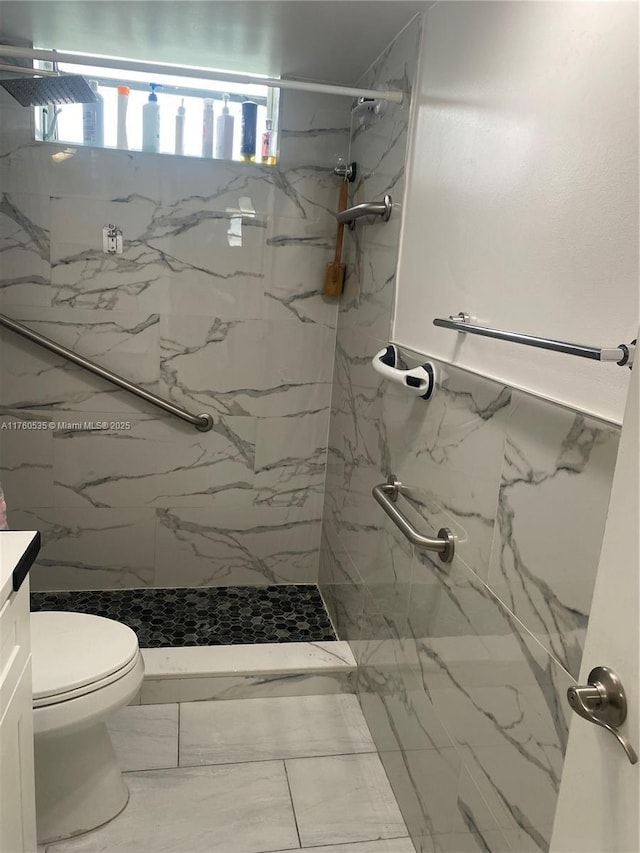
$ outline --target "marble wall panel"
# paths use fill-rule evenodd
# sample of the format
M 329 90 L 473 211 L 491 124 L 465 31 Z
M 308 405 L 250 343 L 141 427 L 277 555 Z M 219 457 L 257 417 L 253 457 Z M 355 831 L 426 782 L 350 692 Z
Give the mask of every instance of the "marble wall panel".
M 30 574 L 32 590 L 61 589 L 101 589 L 152 586 L 154 582 L 156 546 L 155 535 L 155 510 L 128 507 L 103 509 L 90 507 L 10 509 L 9 519 L 12 529 L 40 530 L 42 538 L 42 550 Z
M 371 357 L 389 342 L 397 253 L 394 213 L 387 226 L 359 226 L 346 243 L 348 277 L 338 317 L 320 567 L 320 586 L 340 637 L 349 639 L 358 664 L 358 696 L 417 851 L 547 853 L 570 723 L 565 695 L 579 668 L 616 453 L 619 429 L 459 369 L 440 365 L 434 398 L 426 402 L 381 379 L 371 368 Z M 391 187 L 394 203 L 402 203 L 405 132 L 401 113 L 391 111 L 368 127 L 355 127 L 350 155 L 362 165 L 355 197 L 369 200 Z M 399 506 L 419 530 L 433 534 L 441 526 L 451 527 L 458 541 L 452 565 L 406 544 L 371 497 L 371 488 L 394 472 L 407 488 Z M 420 27 L 416 21 L 401 34 L 364 78 L 368 86 L 412 77 Z M 421 363 L 426 356 L 404 352 L 408 367 Z
M 47 548 L 38 582 L 53 587 L 173 584 L 232 583 L 314 582 L 317 574 L 337 305 L 322 294 L 325 267 L 332 254 L 339 181 L 332 168 L 348 147 L 349 101 L 341 98 L 290 95 L 281 100 L 281 158 L 276 167 L 34 143 L 28 114 L 3 105 L 0 162 L 0 290 L 3 312 L 194 413 L 209 412 L 214 416 L 214 429 L 204 434 L 7 332 L 0 335 L 0 404 L 8 418 L 54 421 L 53 430 L 42 435 L 9 436 L 0 449 L 12 525 L 35 523 L 25 510 L 67 518 L 78 511 L 78 525 L 119 512 L 143 513 L 153 548 L 149 555 L 133 548 L 130 562 L 115 554 L 113 572 L 94 565 L 93 537 L 76 535 L 72 555 Z M 120 256 L 103 254 L 101 229 L 110 222 L 123 228 L 124 250 Z M 125 426 L 96 430 L 88 424 L 96 421 Z
M 321 522 L 319 505 L 315 508 L 279 508 L 265 507 L 231 510 L 215 510 L 181 507 L 158 510 L 156 582 L 159 586 L 185 586 L 265 585 L 279 583 L 311 583 L 316 578 Z
M 510 413 L 490 571 L 490 585 L 520 620 L 574 677 L 578 676 L 597 569 L 619 439 L 619 430 L 593 418 L 517 393 Z
M 48 198 L 35 194 L 26 194 L 22 192 L 10 193 L 2 187 L 0 191 L 0 306 L 14 302 L 32 305 L 49 305 L 50 255 L 49 207 Z

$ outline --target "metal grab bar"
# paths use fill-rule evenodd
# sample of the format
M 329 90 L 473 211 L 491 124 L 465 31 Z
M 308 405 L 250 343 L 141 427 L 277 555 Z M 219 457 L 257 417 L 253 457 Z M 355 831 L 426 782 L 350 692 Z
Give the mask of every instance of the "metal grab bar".
M 442 528 L 438 531 L 437 538 L 427 537 L 416 530 L 395 505 L 398 497 L 402 492 L 402 485 L 393 474 L 388 477 L 387 483 L 376 485 L 372 490 L 372 494 L 375 499 L 394 523 L 411 543 L 426 550 L 438 552 L 441 561 L 447 563 L 452 562 L 455 552 L 455 536 L 449 528 Z
M 387 194 L 382 202 L 367 202 L 356 205 L 339 212 L 334 215 L 339 223 L 348 223 L 351 230 L 355 227 L 355 220 L 367 216 L 380 216 L 385 222 L 389 220 L 392 210 L 392 198 Z
M 459 332 L 473 334 L 517 343 L 600 361 L 613 361 L 620 366 L 632 367 L 635 351 L 636 341 L 627 344 L 621 344 L 616 347 L 598 347 L 576 344 L 519 333 L 486 327 L 471 323 L 469 315 L 461 312 L 446 319 L 437 318 L 432 321 L 435 326 L 452 329 Z
M 194 415 L 166 400 L 152 393 L 106 369 L 44 336 L 5 316 L 0 313 L 0 325 L 52 352 L 65 358 L 92 373 L 101 377 L 138 397 L 194 426 L 200 431 L 205 432 L 210 430 L 213 425 L 213 417 L 209 414 Z

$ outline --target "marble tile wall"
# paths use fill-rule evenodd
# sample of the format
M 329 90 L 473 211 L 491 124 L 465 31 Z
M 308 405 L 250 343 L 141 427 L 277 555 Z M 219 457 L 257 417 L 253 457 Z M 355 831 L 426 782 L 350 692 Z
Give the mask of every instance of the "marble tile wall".
M 0 311 L 194 413 L 209 412 L 214 416 L 214 429 L 204 434 L 6 331 L 0 341 L 0 400 L 3 423 L 46 429 L 0 429 L 0 470 L 13 528 L 40 528 L 45 545 L 31 581 L 36 589 L 293 583 L 316 582 L 338 304 L 321 294 L 326 262 L 331 258 L 339 181 L 331 172 L 338 156 L 347 156 L 350 102 L 341 98 L 282 93 L 281 163 L 274 167 L 32 143 L 29 111 L 2 101 L 0 144 Z M 107 256 L 102 250 L 102 228 L 110 222 L 124 231 L 124 254 Z
M 349 639 L 358 664 L 357 694 L 417 851 L 465 851 L 539 853 L 548 849 L 569 727 L 565 691 L 578 675 L 619 439 L 618 428 L 450 366 L 438 365 L 438 385 L 431 402 L 409 396 L 374 373 L 369 359 L 389 342 L 398 241 L 398 216 L 385 225 L 359 226 L 349 244 L 347 283 L 338 321 L 319 584 L 341 639 Z M 354 133 L 351 156 L 360 164 L 359 197 L 376 198 L 387 189 L 401 204 L 407 110 L 395 107 L 375 124 Z M 411 488 L 403 510 L 426 533 L 448 525 L 459 539 L 455 560 L 446 566 L 436 556 L 411 547 L 371 497 L 371 488 L 392 473 Z M 419 20 L 403 32 L 362 81 L 365 86 L 412 78 L 418 54 Z M 410 367 L 425 359 L 406 352 Z

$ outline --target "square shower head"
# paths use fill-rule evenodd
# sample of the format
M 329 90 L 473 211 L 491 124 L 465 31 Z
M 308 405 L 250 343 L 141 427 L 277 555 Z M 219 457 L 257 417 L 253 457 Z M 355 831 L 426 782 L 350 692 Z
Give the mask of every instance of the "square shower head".
M 47 76 L 45 77 L 0 79 L 0 85 L 23 106 L 41 106 L 52 104 L 92 103 L 98 101 L 97 97 L 84 77 L 80 75 L 61 75 L 56 77 Z

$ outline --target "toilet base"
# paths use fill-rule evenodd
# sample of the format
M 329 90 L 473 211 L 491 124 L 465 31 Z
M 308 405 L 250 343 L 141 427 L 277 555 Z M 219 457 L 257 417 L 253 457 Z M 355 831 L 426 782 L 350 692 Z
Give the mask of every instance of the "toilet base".
M 127 805 L 129 793 L 122 777 L 108 731 L 103 721 L 89 727 L 60 734 L 48 734 L 35 737 L 35 765 L 37 832 L 38 844 L 50 843 L 89 831 L 112 819 Z

